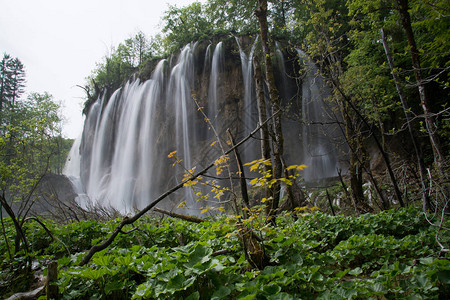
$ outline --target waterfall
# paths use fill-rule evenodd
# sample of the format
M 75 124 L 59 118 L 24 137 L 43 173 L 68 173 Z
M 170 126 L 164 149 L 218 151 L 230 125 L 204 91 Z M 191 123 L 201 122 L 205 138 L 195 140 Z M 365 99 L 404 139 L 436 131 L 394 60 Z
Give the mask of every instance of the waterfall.
M 315 64 L 311 62 L 304 52 L 298 49 L 297 50 L 300 60 L 304 65 L 306 73 L 302 85 L 302 119 L 304 123 L 302 127 L 303 163 L 308 166 L 304 175 L 306 181 L 318 181 L 322 179 L 337 176 L 337 171 L 339 167 L 337 152 L 336 148 L 332 141 L 338 134 L 338 130 L 335 117 L 331 115 L 331 109 L 325 100 L 330 94 L 330 90 L 323 81 Z
M 166 61 L 162 60 L 156 68 L 151 79 L 142 84 L 139 80 L 126 83 L 124 87 L 115 91 L 106 104 L 104 98 L 99 99 L 92 106 L 87 117 L 83 136 L 85 145 L 80 147 L 80 142 L 75 143 L 69 155 L 71 161 L 66 166 L 65 174 L 71 179 L 80 195 L 85 194 L 89 197 L 91 206 L 111 207 L 125 214 L 144 207 L 152 197 L 159 194 L 157 183 L 153 187 L 147 183 L 161 175 L 157 164 L 164 154 L 156 151 L 154 141 L 160 128 L 158 123 L 159 119 L 156 115 L 157 106 L 163 101 L 164 69 Z M 86 159 L 79 158 L 79 152 L 84 150 Z M 85 172 L 80 172 L 81 167 Z M 82 183 L 81 187 L 78 183 Z
M 223 69 L 224 65 L 223 44 L 221 41 L 216 46 L 214 51 L 212 60 L 210 76 L 208 94 L 208 116 L 213 126 L 218 126 L 217 119 L 218 115 L 220 114 L 219 105 L 221 95 L 220 94 L 219 83 L 220 74 Z M 215 129 L 219 130 L 218 128 Z
M 256 47 L 256 41 L 251 44 L 247 55 L 236 38 L 239 49 L 239 56 L 228 55 L 226 43 L 218 42 L 213 52 L 210 46 L 202 53 L 196 43 L 187 44 L 179 54 L 157 64 L 149 80 L 143 82 L 138 79 L 130 80 L 109 97 L 105 96 L 99 98 L 91 106 L 87 115 L 82 136 L 75 142 L 68 159 L 64 172 L 72 182 L 78 195 L 77 202 L 83 207 L 99 206 L 118 210 L 121 214 L 130 214 L 146 206 L 163 193 L 180 182 L 187 170 L 209 164 L 220 156 L 217 147 L 210 147 L 216 138 L 207 133 L 209 125 L 205 121 L 194 100 L 193 93 L 201 106 L 208 107 L 207 115 L 222 132 L 229 127 L 240 134 L 237 139 L 245 136 L 257 126 L 257 114 L 252 62 Z M 292 71 L 286 70 L 282 52 L 277 50 L 282 95 L 287 106 L 302 97 L 302 115 L 305 126 L 301 127 L 293 121 L 285 122 L 283 129 L 288 137 L 286 151 L 289 163 L 309 165 L 305 172 L 306 180 L 313 180 L 334 176 L 338 165 L 334 147 L 330 140 L 331 127 L 324 127 L 315 123 L 328 123 L 327 108 L 323 100 L 329 93 L 321 79 L 316 76 L 317 69 L 299 50 L 298 54 L 307 69 L 300 96 Z M 181 201 L 186 201 L 187 214 L 199 214 L 202 203 L 197 202 L 191 189 L 185 187 L 161 202 L 159 206 L 173 211 Z M 244 162 L 259 158 L 259 142 L 255 140 L 245 144 L 241 150 Z M 167 155 L 176 150 L 177 163 Z M 295 103 L 292 107 L 298 112 L 300 108 Z M 204 188 L 204 193 L 210 193 L 212 189 Z M 225 62 L 225 58 L 234 60 Z
M 196 129 L 196 123 L 191 119 L 197 110 L 192 98 L 193 81 L 195 68 L 194 61 L 194 50 L 197 44 L 188 44 L 182 50 L 177 63 L 172 70 L 169 83 L 169 94 L 166 100 L 166 110 L 169 111 L 175 109 L 174 119 L 176 124 L 175 131 L 175 135 L 176 139 L 175 144 L 176 146 L 174 150 L 178 151 L 178 157 L 182 159 L 183 167 L 177 167 L 178 172 L 183 174 L 185 169 L 190 170 L 195 166 L 192 163 L 192 150 L 196 145 L 196 134 L 199 130 Z M 196 204 L 195 203 L 191 189 L 184 189 L 184 198 L 192 205 Z
M 256 38 L 252 45 L 250 51 L 247 56 L 237 37 L 236 36 L 236 41 L 238 46 L 240 55 L 244 90 L 244 102 L 243 104 L 244 108 L 242 112 L 243 116 L 243 136 L 247 136 L 255 127 L 258 119 L 257 110 L 256 97 L 255 84 L 253 76 L 253 57 L 257 44 L 258 39 Z M 252 161 L 260 156 L 258 153 L 259 148 L 254 141 L 250 141 L 244 148 L 243 159 L 246 162 Z
M 82 208 L 87 209 L 90 203 L 89 198 L 85 192 L 83 184 L 80 177 L 80 162 L 81 158 L 80 154 L 80 150 L 82 135 L 76 138 L 69 153 L 64 167 L 63 174 L 71 181 L 74 191 L 77 195 L 75 200 Z
M 203 66 L 203 73 L 202 71 L 203 76 L 207 76 L 205 75 L 209 74 L 210 69 L 211 55 L 211 44 L 209 44 L 206 49 L 205 54 L 205 56 Z

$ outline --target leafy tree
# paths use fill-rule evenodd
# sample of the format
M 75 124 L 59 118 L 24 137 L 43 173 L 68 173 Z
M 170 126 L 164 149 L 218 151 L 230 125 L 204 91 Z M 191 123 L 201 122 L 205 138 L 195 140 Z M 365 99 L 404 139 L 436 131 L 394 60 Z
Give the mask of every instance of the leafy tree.
M 425 123 L 433 152 L 435 166 L 441 175 L 446 181 L 448 177 L 445 170 L 445 158 L 442 150 L 437 132 L 437 125 L 431 107 L 431 101 L 426 82 L 425 74 L 421 68 L 422 62 L 414 31 L 413 31 L 411 18 L 409 10 L 409 0 L 397 0 L 395 3 L 397 12 L 399 14 L 403 29 L 404 29 L 408 43 L 412 66 L 414 71 L 414 75 L 419 94 L 421 106 L 423 110 Z
M 103 58 L 103 62 L 97 63 L 97 67 L 87 79 L 88 83 L 84 86 L 79 86 L 87 92 L 87 99 L 85 106 L 84 113 L 86 113 L 89 105 L 95 101 L 100 94 L 102 90 L 106 90 L 109 95 L 121 86 L 135 72 L 149 59 L 152 58 L 153 53 L 159 51 L 151 40 L 147 38 L 143 32 L 139 31 L 135 36 L 127 39 L 116 47 L 111 47 L 110 53 Z
M 63 138 L 62 135 L 58 135 L 54 137 L 53 136 L 54 142 L 54 147 L 56 147 L 55 151 L 55 155 L 51 158 L 50 162 L 51 168 L 51 172 L 55 174 L 62 174 L 66 161 L 68 154 L 69 153 L 74 141 L 73 139 Z
M 2 209 L 4 208 L 13 221 L 16 232 L 16 241 L 15 252 L 18 253 L 22 246 L 28 251 L 27 240 L 21 229 L 25 219 L 31 208 L 38 199 L 36 190 L 42 178 L 52 170 L 52 159 L 57 154 L 58 148 L 56 144 L 61 128 L 61 120 L 58 104 L 54 102 L 52 95 L 46 94 L 31 93 L 27 99 L 16 103 L 13 110 L 3 111 L 2 113 L 10 122 L 2 128 L 3 133 L 0 138 L 0 199 Z
M 272 33 L 275 37 L 279 38 L 290 39 L 294 34 L 290 31 L 294 29 L 293 23 L 294 19 L 293 16 L 295 9 L 295 1 L 282 0 L 280 1 L 269 1 L 269 15 L 268 17 L 271 22 L 272 26 Z
M 209 0 L 206 5 L 206 12 L 210 23 L 215 24 L 214 30 L 221 32 L 220 31 L 228 33 L 230 32 L 234 34 L 246 34 L 257 33 L 258 29 L 257 21 L 253 16 L 253 14 L 257 1 L 253 0 L 250 1 L 236 0 L 227 1 L 223 0 Z
M 11 89 L 10 102 L 13 107 L 14 105 L 16 100 L 20 98 L 20 96 L 24 93 L 25 81 L 25 75 L 24 66 L 18 58 L 16 58 L 12 61 L 11 68 L 11 73 L 12 77 L 11 84 Z
M 17 58 L 13 58 L 8 54 L 5 53 L 0 64 L 0 111 L 3 109 L 4 105 L 14 106 L 15 102 L 19 99 L 24 92 L 25 82 L 25 73 L 24 66 L 21 61 Z
M 195 2 L 185 7 L 179 8 L 176 6 L 169 6 L 169 9 L 162 19 L 165 24 L 161 31 L 164 35 L 162 40 L 166 51 L 170 53 L 178 50 L 189 42 L 196 41 L 203 39 L 213 32 L 213 23 L 209 21 L 205 9 L 200 2 Z
M 448 83 L 448 53 L 441 48 L 446 45 L 445 37 L 449 34 L 448 28 L 449 22 L 448 18 L 444 17 L 445 9 L 442 1 L 348 1 L 349 12 L 352 17 L 352 30 L 350 34 L 355 48 L 346 58 L 349 66 L 347 72 L 349 88 L 357 89 L 365 99 L 376 98 L 376 102 L 367 104 L 367 108 L 372 111 L 368 116 L 378 115 L 381 126 L 389 115 L 388 111 L 399 111 L 401 102 L 404 120 L 393 114 L 399 128 L 406 122 L 412 143 L 415 147 L 415 154 L 420 176 L 424 205 L 429 207 L 428 192 L 429 183 L 422 149 L 427 143 L 420 135 L 422 121 L 418 122 L 414 115 L 423 114 L 426 130 L 421 130 L 427 133 L 435 164 L 442 179 L 446 178 L 444 149 L 439 140 L 439 133 L 444 130 L 439 124 L 439 116 L 445 107 L 449 95 L 444 88 Z M 380 43 L 380 31 L 383 31 L 383 39 L 385 54 Z M 396 83 L 391 82 L 391 72 Z M 415 83 L 411 85 L 411 77 L 415 79 Z M 389 61 L 390 68 L 385 67 Z M 416 143 L 422 142 L 422 147 Z
M 148 59 L 152 57 L 151 41 L 148 39 L 142 31 L 139 31 L 134 37 L 126 39 L 123 43 L 119 44 L 117 49 L 118 55 L 130 65 L 135 68 L 141 66 Z
M 10 72 L 10 67 L 12 59 L 9 55 L 5 53 L 0 64 L 0 112 L 3 108 L 3 105 L 7 103 L 9 94 L 10 84 L 11 79 Z

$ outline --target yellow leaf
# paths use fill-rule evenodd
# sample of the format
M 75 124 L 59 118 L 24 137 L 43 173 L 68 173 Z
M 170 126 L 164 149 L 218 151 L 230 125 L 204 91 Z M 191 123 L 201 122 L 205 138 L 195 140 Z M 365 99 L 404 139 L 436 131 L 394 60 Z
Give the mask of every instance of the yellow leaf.
M 297 207 L 293 210 L 298 211 L 302 211 L 308 208 L 307 206 L 302 206 L 304 207 Z
M 174 157 L 177 152 L 177 150 L 173 151 L 168 155 L 169 158 Z
M 182 185 L 186 187 L 190 186 L 194 186 L 199 182 L 196 180 L 189 180 Z
M 250 171 L 256 171 L 258 169 L 259 165 L 260 164 L 255 164 L 250 167 Z
M 205 213 L 209 211 L 210 207 L 205 207 L 207 208 L 203 208 L 201 211 L 201 214 Z
M 301 171 L 306 168 L 307 168 L 307 166 L 303 164 L 297 167 L 298 172 L 299 171 Z
M 271 166 L 271 160 L 269 159 L 262 161 L 262 163 L 268 166 Z
M 218 141 L 215 141 L 210 144 L 211 147 L 215 145 Z
M 178 164 L 181 164 L 182 160 L 177 160 L 171 165 L 174 166 Z
M 255 178 L 251 180 L 250 183 L 251 185 L 255 185 L 257 182 L 258 184 L 259 178 Z
M 247 166 L 252 165 L 258 163 L 259 163 L 265 159 L 263 158 L 261 159 L 255 160 L 251 162 L 243 164 L 245 165 L 243 166 Z
M 234 232 L 229 232 L 231 233 L 227 233 L 225 236 L 225 238 L 228 238 L 234 234 Z
M 307 166 L 303 164 L 301 165 L 292 165 L 287 167 L 286 170 L 289 170 L 287 171 L 295 169 L 298 171 L 301 171 L 307 167 Z
M 273 184 L 275 184 L 277 180 L 275 179 L 271 179 L 273 180 L 270 180 L 268 184 L 270 188 Z
M 216 174 L 219 175 L 223 172 L 223 168 L 221 166 L 217 166 L 216 169 Z
M 220 211 L 225 212 L 225 208 L 223 206 L 219 206 L 221 207 L 218 207 L 218 211 Z
M 281 181 L 285 183 L 286 185 L 291 186 L 292 184 L 292 182 L 288 179 L 284 178 L 280 178 L 279 181 Z

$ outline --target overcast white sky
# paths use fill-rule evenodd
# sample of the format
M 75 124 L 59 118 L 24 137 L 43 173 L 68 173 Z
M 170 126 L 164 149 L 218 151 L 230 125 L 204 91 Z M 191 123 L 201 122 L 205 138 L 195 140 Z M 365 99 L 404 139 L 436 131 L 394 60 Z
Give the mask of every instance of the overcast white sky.
M 0 20 L 0 53 L 2 57 L 5 52 L 20 59 L 26 68 L 26 94 L 33 92 L 41 93 L 45 91 L 53 95 L 55 99 L 63 101 L 63 113 L 66 120 L 64 126 L 63 133 L 66 137 L 75 138 L 81 133 L 83 123 L 82 110 L 84 91 L 75 85 L 83 85 L 86 78 L 95 67 L 95 62 L 100 62 L 111 46 L 117 44 L 130 37 L 140 30 L 150 37 L 160 32 L 160 18 L 167 9 L 169 3 L 181 7 L 193 2 L 192 0 L 11 0 L 0 0 L 1 15 Z

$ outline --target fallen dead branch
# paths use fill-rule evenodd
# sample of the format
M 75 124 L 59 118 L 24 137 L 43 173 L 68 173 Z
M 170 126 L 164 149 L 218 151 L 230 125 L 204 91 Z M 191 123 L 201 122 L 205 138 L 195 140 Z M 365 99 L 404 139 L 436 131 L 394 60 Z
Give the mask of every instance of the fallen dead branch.
M 186 215 L 182 214 L 180 214 L 155 207 L 153 210 L 153 211 L 161 213 L 172 217 L 181 219 L 187 221 L 196 223 L 200 223 L 204 222 L 204 220 L 200 218 L 193 216 Z

